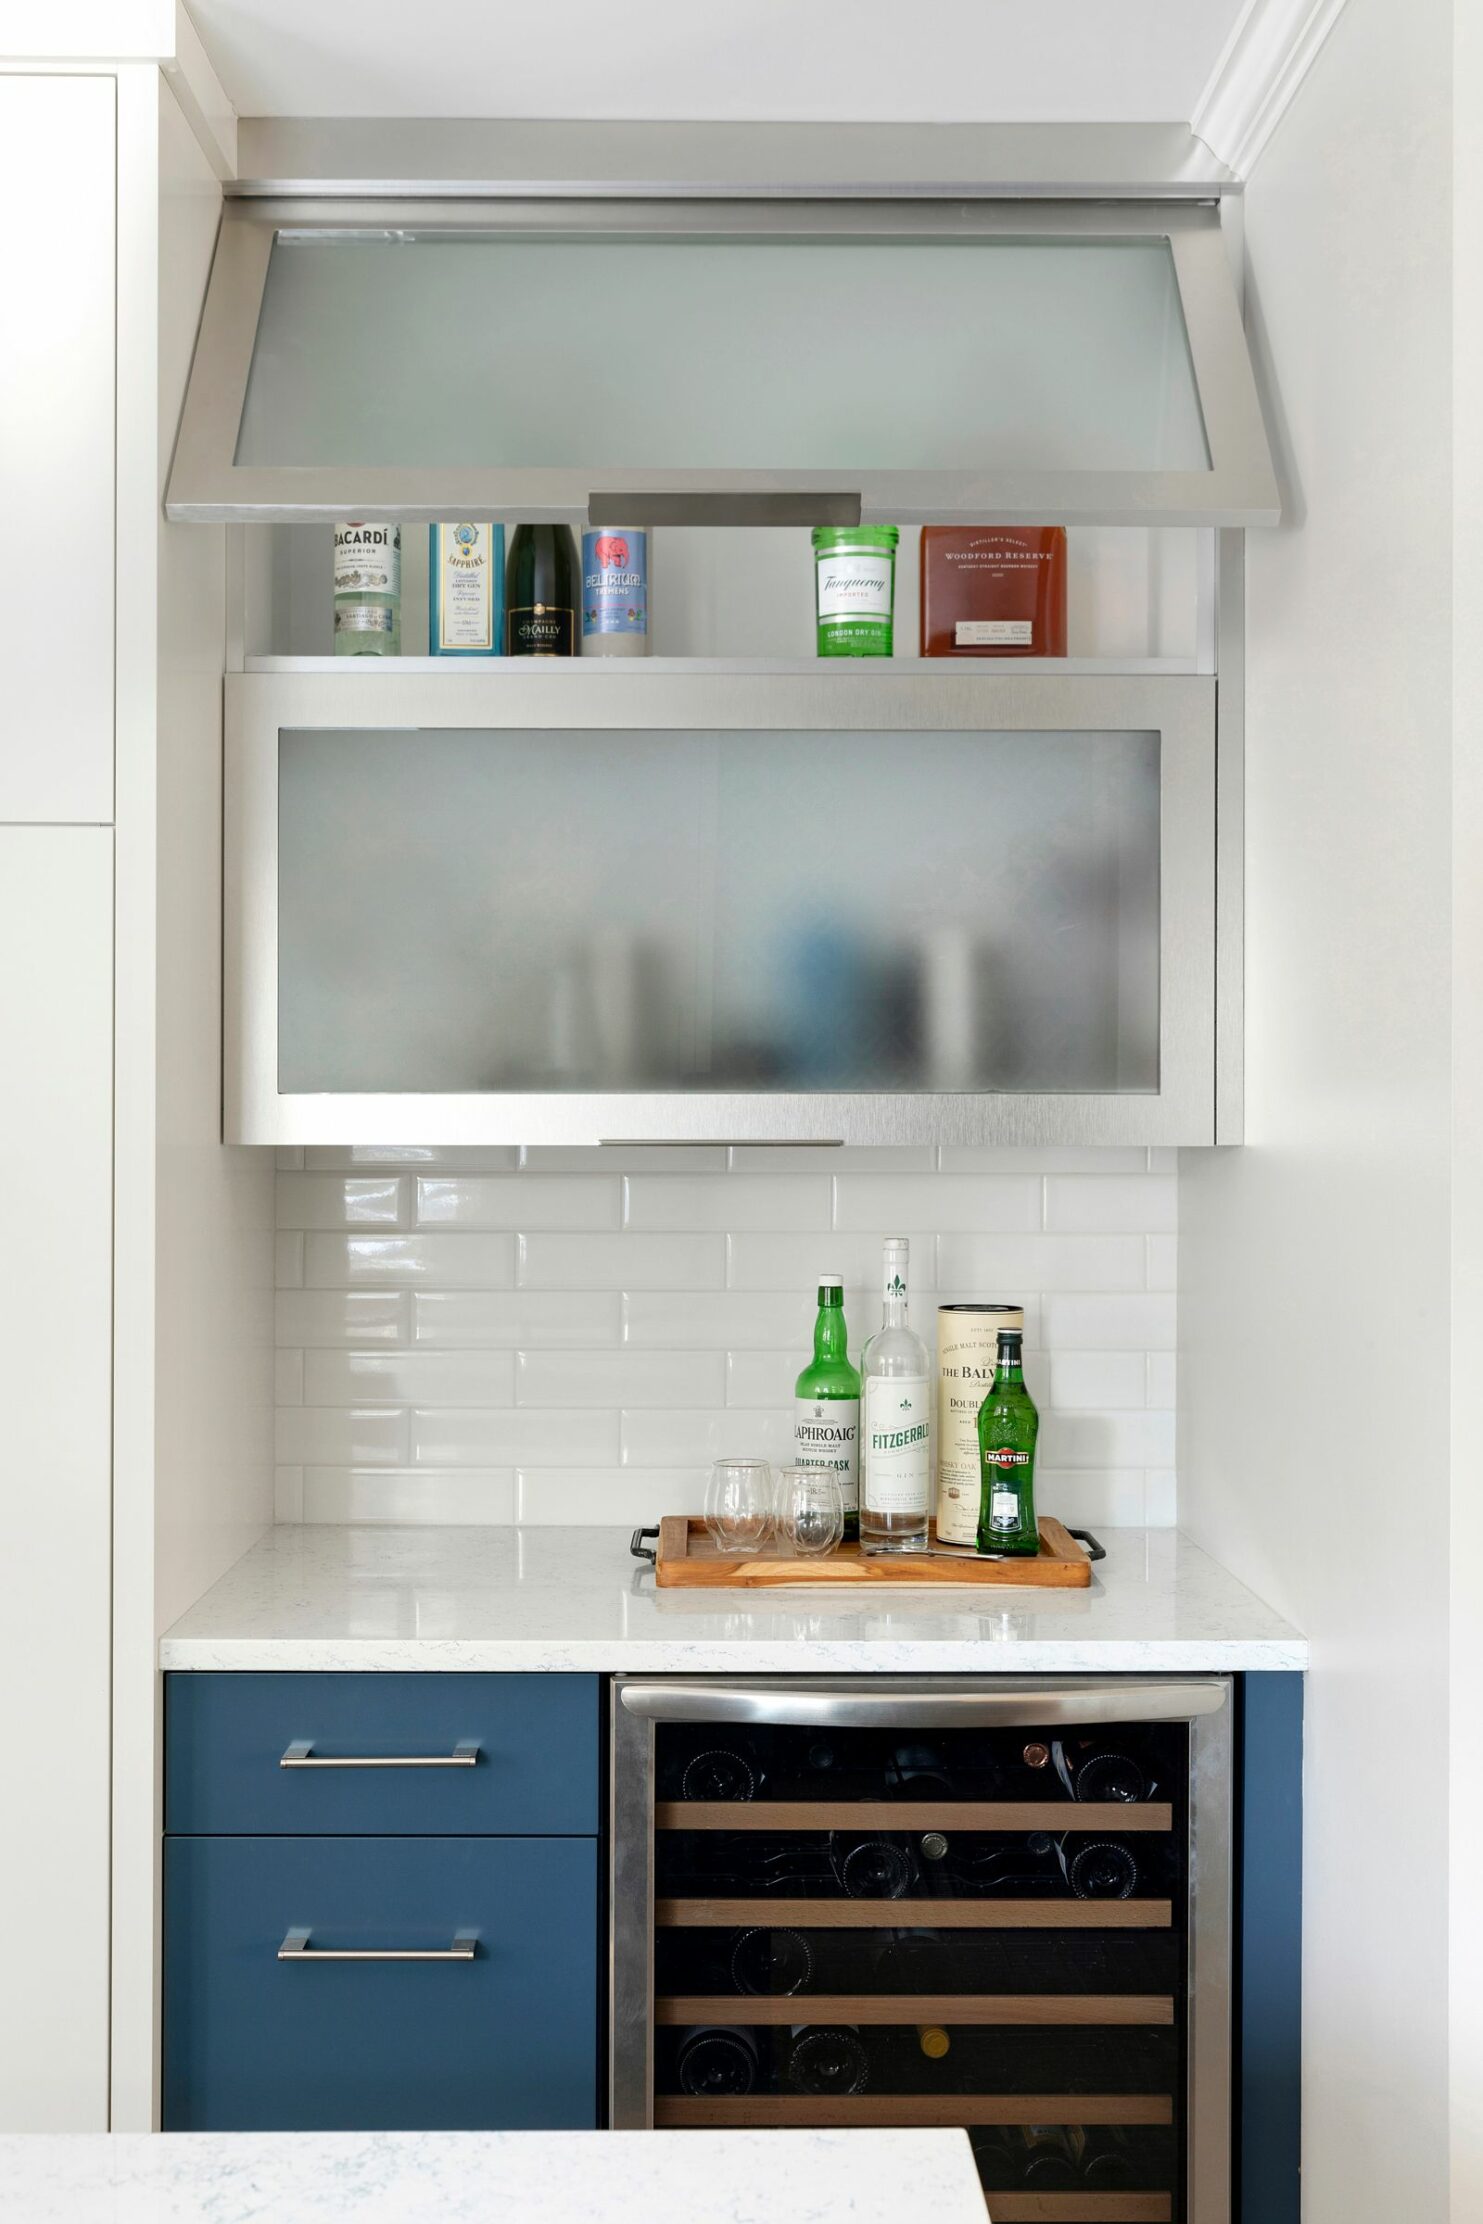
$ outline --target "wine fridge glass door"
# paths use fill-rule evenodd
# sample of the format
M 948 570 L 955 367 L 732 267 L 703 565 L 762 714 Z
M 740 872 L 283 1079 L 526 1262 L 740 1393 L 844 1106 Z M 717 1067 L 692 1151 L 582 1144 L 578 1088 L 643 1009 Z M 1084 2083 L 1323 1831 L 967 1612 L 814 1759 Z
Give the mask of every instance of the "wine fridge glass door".
M 1210 2224 L 1223 2213 L 1191 2191 L 1229 2176 L 1223 2076 L 1222 1785 L 1228 1765 L 1228 1704 L 1185 1718 L 1150 1717 L 1101 1721 L 1063 1717 L 1059 1690 L 1024 1694 L 1011 1722 L 891 1719 L 889 1692 L 871 1691 L 880 1718 L 829 1720 L 825 1693 L 812 1723 L 768 1722 L 762 1686 L 754 1719 L 729 1715 L 719 1682 L 713 1719 L 705 1719 L 703 1687 L 688 1684 L 686 1719 L 632 1715 L 615 1692 L 616 1890 L 631 1859 L 647 1867 L 642 2014 L 633 2017 L 620 1927 L 615 1967 L 614 2119 L 666 2127 L 944 2125 L 967 2128 L 997 2224 L 1052 2217 L 1062 2224 Z M 1201 1906 L 1196 1910 L 1192 1848 L 1199 1824 Z M 1225 1701 L 1219 1680 L 1190 1688 Z

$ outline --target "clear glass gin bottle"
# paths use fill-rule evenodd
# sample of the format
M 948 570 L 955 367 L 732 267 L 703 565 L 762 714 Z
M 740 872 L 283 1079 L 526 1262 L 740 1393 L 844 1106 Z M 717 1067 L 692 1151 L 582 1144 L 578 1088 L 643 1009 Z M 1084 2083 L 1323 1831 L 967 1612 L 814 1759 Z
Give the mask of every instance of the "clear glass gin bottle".
M 889 1237 L 884 1246 L 883 1317 L 881 1329 L 868 1341 L 862 1356 L 863 1402 L 861 1429 L 860 1541 L 865 1553 L 909 1553 L 927 1550 L 930 1484 L 929 1365 L 925 1345 L 907 1324 L 908 1241 Z

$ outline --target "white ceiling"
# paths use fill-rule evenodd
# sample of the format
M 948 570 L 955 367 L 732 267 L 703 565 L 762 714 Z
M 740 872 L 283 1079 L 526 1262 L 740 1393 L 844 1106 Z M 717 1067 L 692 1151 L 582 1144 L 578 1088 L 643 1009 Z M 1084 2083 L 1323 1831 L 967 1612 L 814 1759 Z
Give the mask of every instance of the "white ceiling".
M 1247 0 L 797 0 L 621 0 L 615 5 L 497 0 L 188 0 L 190 14 L 239 115 L 836 121 L 1187 121 Z

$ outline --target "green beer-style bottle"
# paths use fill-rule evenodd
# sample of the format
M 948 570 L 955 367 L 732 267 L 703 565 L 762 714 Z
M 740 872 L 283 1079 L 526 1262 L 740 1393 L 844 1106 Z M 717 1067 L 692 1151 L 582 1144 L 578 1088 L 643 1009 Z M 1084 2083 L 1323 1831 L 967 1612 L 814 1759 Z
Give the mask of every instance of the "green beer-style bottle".
M 856 1539 L 859 1533 L 858 1448 L 861 1377 L 848 1358 L 842 1277 L 823 1275 L 819 1277 L 813 1360 L 798 1375 L 795 1388 L 795 1461 L 800 1466 L 829 1468 L 838 1474 L 844 1502 L 844 1539 Z
M 1039 1413 L 1023 1382 L 1021 1331 L 1005 1329 L 998 1331 L 995 1379 L 979 1411 L 977 1425 L 980 1461 L 981 1496 L 976 1548 L 981 1554 L 1035 1555 L 1039 1546 L 1033 1482 Z

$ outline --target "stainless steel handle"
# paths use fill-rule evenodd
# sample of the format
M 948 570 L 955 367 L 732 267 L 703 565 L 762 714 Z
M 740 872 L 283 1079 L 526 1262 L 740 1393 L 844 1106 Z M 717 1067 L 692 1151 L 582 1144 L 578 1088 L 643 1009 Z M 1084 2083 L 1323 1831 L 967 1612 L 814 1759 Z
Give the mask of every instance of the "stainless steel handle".
M 479 1746 L 476 1740 L 460 1741 L 449 1754 L 386 1756 L 377 1755 L 335 1756 L 315 1754 L 311 1740 L 296 1740 L 289 1745 L 281 1757 L 279 1767 L 288 1769 L 444 1768 L 476 1766 L 479 1756 Z
M 368 1963 L 373 1962 L 471 1962 L 475 1955 L 477 1931 L 463 1930 L 456 1933 L 450 1947 L 442 1949 L 353 1949 L 310 1948 L 310 1929 L 294 1927 L 288 1930 L 277 1952 L 276 1959 L 301 1965 L 324 1962 Z
M 1016 1679 L 1016 1689 L 934 1688 L 920 1681 L 892 1686 L 891 1679 L 879 1678 L 868 1688 L 820 1681 L 808 1686 L 726 1683 L 626 1682 L 619 1686 L 624 1710 L 646 1720 L 821 1727 L 868 1727 L 937 1728 L 1120 1723 L 1192 1719 L 1219 1711 L 1226 1704 L 1228 1684 L 1224 1679 L 1172 1683 L 1119 1678 L 1116 1683 L 1035 1685 L 1031 1679 Z

